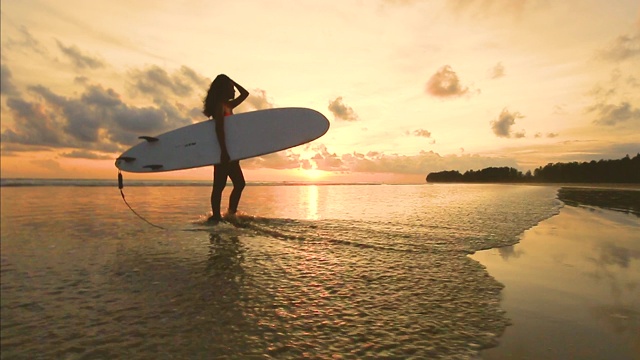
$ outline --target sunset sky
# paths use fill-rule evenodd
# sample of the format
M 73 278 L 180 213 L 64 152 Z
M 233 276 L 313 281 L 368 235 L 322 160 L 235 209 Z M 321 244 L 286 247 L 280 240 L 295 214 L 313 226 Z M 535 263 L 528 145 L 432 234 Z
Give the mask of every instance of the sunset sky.
M 202 100 L 212 78 L 223 72 L 248 89 L 252 95 L 236 112 L 276 107 L 308 107 L 322 112 L 331 122 L 329 133 L 306 146 L 242 162 L 247 181 L 288 181 L 297 180 L 421 182 L 430 171 L 479 169 L 491 166 L 511 166 L 527 172 L 547 163 L 621 158 L 640 152 L 640 2 L 636 0 L 258 0 L 208 1 L 115 0 L 103 1 L 69 0 L 3 0 L 1 10 L 1 178 L 115 178 L 114 158 L 135 143 L 137 135 L 156 135 L 206 118 L 201 114 Z M 149 179 L 211 179 L 211 167 L 149 175 Z

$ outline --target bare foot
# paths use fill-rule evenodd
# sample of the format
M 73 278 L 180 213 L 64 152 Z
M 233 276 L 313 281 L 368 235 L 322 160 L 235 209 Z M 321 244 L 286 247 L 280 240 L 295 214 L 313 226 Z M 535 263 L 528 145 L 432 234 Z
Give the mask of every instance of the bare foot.
M 216 225 L 223 220 L 219 215 L 217 216 L 210 216 L 207 221 L 208 224 Z

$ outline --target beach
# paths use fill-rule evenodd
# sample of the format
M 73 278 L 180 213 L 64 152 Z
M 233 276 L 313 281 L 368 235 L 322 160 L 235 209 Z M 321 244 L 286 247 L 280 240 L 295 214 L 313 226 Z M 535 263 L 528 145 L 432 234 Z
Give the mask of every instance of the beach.
M 604 189 L 567 188 L 559 192 L 567 204 L 558 214 L 525 231 L 517 244 L 478 252 L 470 256 L 485 266 L 490 275 L 505 286 L 501 292 L 501 304 L 511 324 L 500 338 L 498 346 L 481 352 L 482 358 L 488 360 L 513 359 L 640 359 L 640 217 L 628 211 L 637 208 L 640 203 L 630 193 Z M 614 211 L 601 206 L 619 209 Z

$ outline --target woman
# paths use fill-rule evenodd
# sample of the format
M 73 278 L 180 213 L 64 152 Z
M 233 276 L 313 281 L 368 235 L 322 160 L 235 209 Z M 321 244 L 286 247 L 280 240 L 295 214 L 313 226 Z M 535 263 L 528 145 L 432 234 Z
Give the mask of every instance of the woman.
M 238 161 L 231 161 L 227 150 L 224 125 L 225 117 L 233 114 L 233 109 L 242 103 L 249 95 L 248 91 L 225 75 L 221 74 L 215 78 L 210 87 L 204 102 L 204 106 L 203 113 L 209 118 L 214 117 L 216 134 L 221 150 L 221 163 L 214 166 L 213 188 L 211 196 L 211 205 L 213 214 L 209 219 L 210 222 L 218 223 L 222 218 L 220 210 L 221 197 L 228 178 L 231 178 L 233 185 L 233 189 L 229 199 L 228 215 L 233 216 L 236 212 L 245 183 L 244 177 Z M 235 88 L 237 88 L 240 94 L 236 99 L 235 97 Z

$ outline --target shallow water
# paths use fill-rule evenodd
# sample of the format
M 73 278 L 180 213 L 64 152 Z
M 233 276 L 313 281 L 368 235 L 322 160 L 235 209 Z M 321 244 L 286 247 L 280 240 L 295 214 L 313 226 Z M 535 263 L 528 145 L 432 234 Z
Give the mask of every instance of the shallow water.
M 473 358 L 481 348 L 494 346 L 508 321 L 499 306 L 500 285 L 479 264 L 465 255 L 476 250 L 514 243 L 523 231 L 558 212 L 560 202 L 555 199 L 557 188 L 542 186 L 461 185 L 413 186 L 346 185 L 338 186 L 248 186 L 242 198 L 241 227 L 225 224 L 210 227 L 201 221 L 207 216 L 209 187 L 125 187 L 126 198 L 136 211 L 170 231 L 153 228 L 135 217 L 123 203 L 116 187 L 2 187 L 1 221 L 2 358 L 211 358 L 215 357 L 298 358 Z

